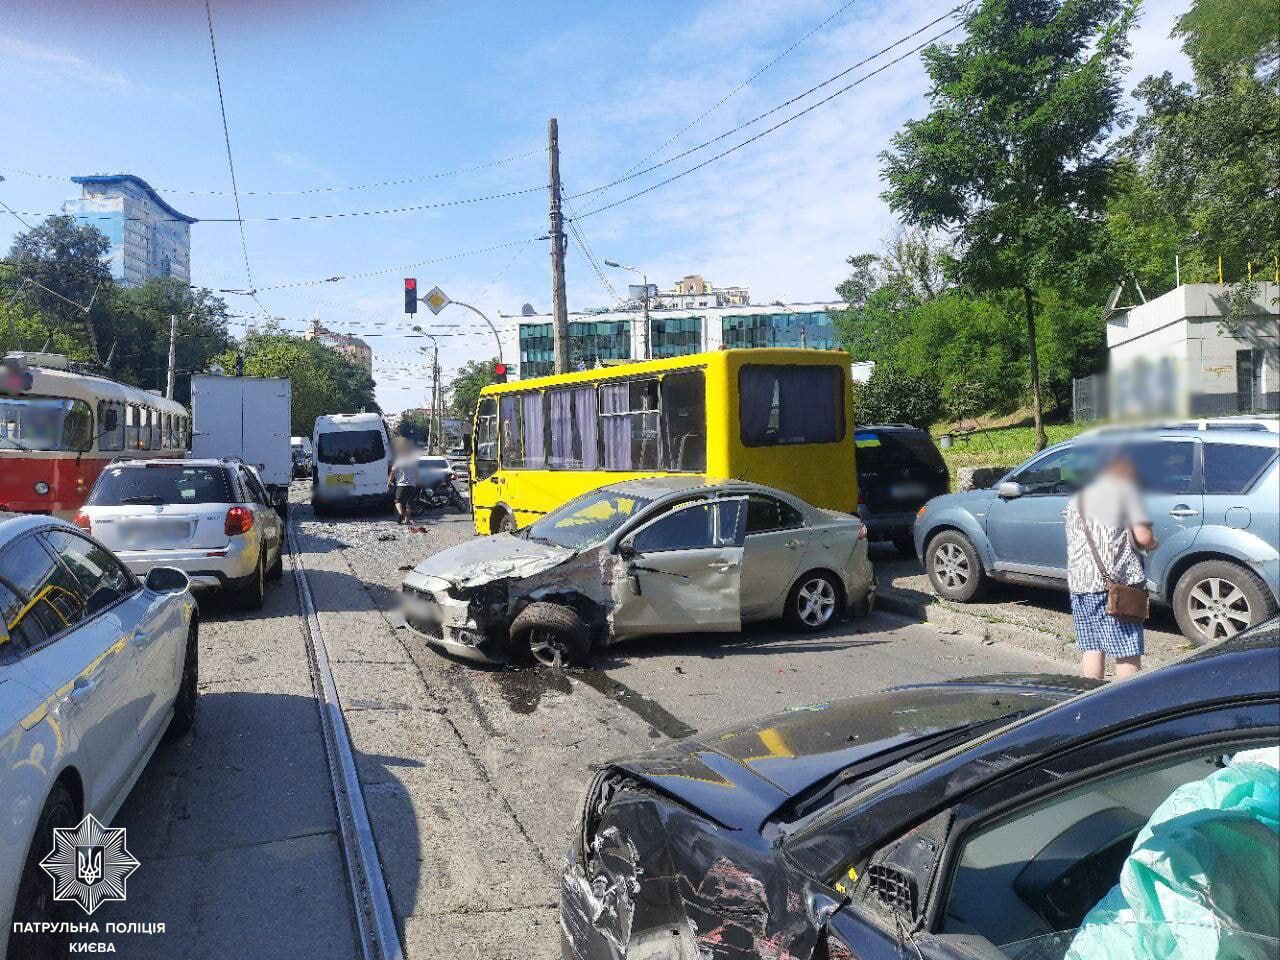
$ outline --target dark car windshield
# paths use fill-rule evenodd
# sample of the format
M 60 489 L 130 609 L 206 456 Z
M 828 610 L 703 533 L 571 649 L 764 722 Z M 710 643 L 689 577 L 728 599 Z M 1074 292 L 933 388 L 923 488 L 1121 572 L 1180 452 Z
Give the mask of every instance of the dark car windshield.
M 222 467 L 207 466 L 158 465 L 109 467 L 102 473 L 87 499 L 89 506 L 116 506 L 136 504 L 162 505 L 235 502 L 225 471 Z
M 602 489 L 587 494 L 550 513 L 524 530 L 522 534 L 532 540 L 577 549 L 598 544 L 609 536 L 652 501 L 634 494 Z
M 945 463 L 929 435 L 922 431 L 892 430 L 859 430 L 855 436 L 857 464 L 860 471 L 874 472 L 887 468 L 903 467 L 939 471 L 946 471 Z
M 375 429 L 365 430 L 322 433 L 319 437 L 318 450 L 318 458 L 321 463 L 347 465 L 373 463 L 383 459 L 385 455 L 382 433 Z

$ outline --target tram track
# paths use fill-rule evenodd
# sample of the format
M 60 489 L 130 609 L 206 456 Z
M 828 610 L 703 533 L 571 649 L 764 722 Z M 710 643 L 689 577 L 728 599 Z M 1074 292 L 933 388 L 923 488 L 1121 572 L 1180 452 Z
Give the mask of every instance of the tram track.
M 403 952 L 358 775 L 353 749 L 348 734 L 319 619 L 298 545 L 293 520 L 287 524 L 287 541 L 300 609 L 305 643 L 324 738 L 325 754 L 333 789 L 340 844 L 355 916 L 361 960 L 403 960 Z

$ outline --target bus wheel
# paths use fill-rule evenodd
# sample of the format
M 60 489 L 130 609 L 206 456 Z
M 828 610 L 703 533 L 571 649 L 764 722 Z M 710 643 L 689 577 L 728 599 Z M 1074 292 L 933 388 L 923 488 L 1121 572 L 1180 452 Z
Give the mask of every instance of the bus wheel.
M 491 519 L 491 531 L 494 533 L 513 533 L 517 531 L 517 526 L 514 516 L 506 510 L 499 509 L 494 511 L 497 515 L 496 520 Z

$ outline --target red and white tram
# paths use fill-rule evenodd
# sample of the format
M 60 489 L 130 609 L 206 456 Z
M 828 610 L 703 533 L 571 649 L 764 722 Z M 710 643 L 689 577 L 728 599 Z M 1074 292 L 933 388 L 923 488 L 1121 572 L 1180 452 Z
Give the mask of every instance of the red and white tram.
M 47 354 L 8 354 L 0 367 L 0 511 L 52 514 L 68 519 L 80 508 L 99 473 L 114 458 L 124 455 L 135 457 L 183 457 L 189 447 L 190 415 L 182 405 L 150 392 L 101 377 L 75 372 L 63 356 Z

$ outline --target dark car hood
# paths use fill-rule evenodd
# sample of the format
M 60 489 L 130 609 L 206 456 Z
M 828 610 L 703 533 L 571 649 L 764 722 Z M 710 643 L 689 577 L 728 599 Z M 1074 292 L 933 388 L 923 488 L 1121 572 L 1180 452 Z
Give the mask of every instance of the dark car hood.
M 943 731 L 1008 715 L 1038 710 L 1066 699 L 1083 689 L 1074 678 L 1010 676 L 897 688 L 879 693 L 811 705 L 691 737 L 663 750 L 615 761 L 610 765 L 639 777 L 726 827 L 755 830 L 789 798 L 842 769 L 883 752 Z

